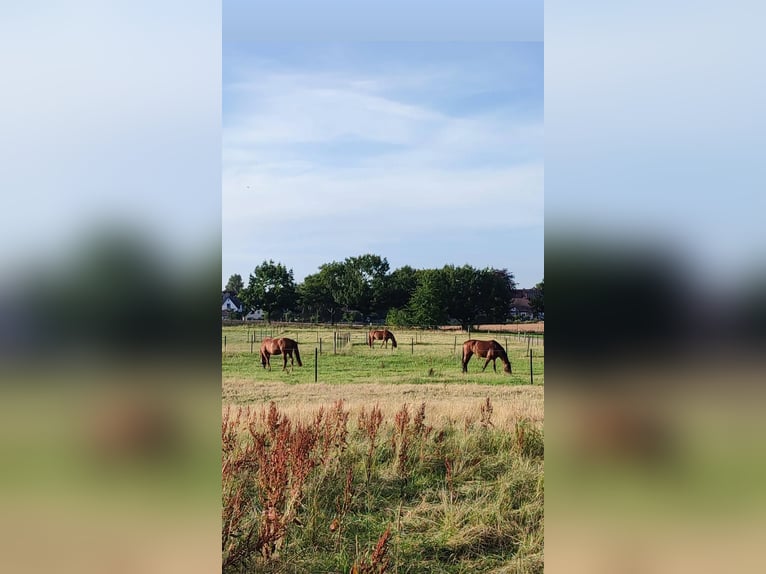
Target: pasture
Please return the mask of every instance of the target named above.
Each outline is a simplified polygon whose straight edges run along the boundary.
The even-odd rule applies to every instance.
[[[222,329],[222,372],[224,379],[237,378],[260,382],[281,381],[291,384],[314,383],[315,349],[319,349],[316,380],[332,384],[361,383],[420,384],[424,383],[528,385],[532,381],[534,385],[544,385],[544,340],[542,336],[518,336],[514,333],[484,331],[472,332],[470,336],[479,339],[495,339],[506,348],[513,370],[512,375],[502,374],[502,364],[498,363],[498,372],[494,373],[491,362],[482,374],[483,359],[473,357],[468,366],[468,374],[461,373],[462,342],[470,337],[466,333],[393,329],[399,347],[381,348],[381,341],[376,341],[372,350],[367,343],[367,329],[329,328],[312,329],[229,326]],[[272,335],[276,337],[288,337],[298,342],[304,366],[282,373],[282,356],[271,357],[272,372],[262,369],[259,354],[260,339]],[[530,374],[529,348],[532,352],[532,380]],[[336,332],[341,340],[335,339]]]
[[[470,333],[473,339],[495,339],[506,347],[514,374],[493,371],[491,362],[482,373],[483,359],[471,358],[466,375],[461,372],[462,342],[469,338],[466,332],[393,330],[399,347],[367,346],[367,329],[309,329],[242,325],[222,328],[223,561],[225,572],[394,573],[543,572],[543,428],[544,348],[542,337],[533,341],[510,333]],[[282,371],[282,356],[271,356],[271,372],[262,368],[259,355],[260,337],[274,335],[297,340],[304,366]],[[532,351],[534,385],[530,385],[529,347]]]

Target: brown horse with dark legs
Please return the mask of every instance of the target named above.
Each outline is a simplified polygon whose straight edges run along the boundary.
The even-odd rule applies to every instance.
[[[270,360],[270,355],[283,355],[283,371],[287,369],[287,359],[289,356],[291,363],[291,369],[294,365],[293,355],[300,368],[302,364],[298,347],[298,343],[294,340],[282,337],[284,338],[264,338],[261,344],[260,351],[261,360],[263,368],[267,368],[271,371]]]
[[[395,338],[392,332],[387,329],[380,330],[373,330],[368,333],[368,343],[371,348],[373,347],[373,340],[382,340],[383,342],[381,346],[385,345],[387,349],[388,340],[392,340],[392,347],[397,349],[397,343]]]
[[[476,340],[471,339],[464,342],[463,346],[462,371],[467,374],[467,365],[471,357],[475,354],[479,357],[486,358],[482,371],[483,372],[486,368],[489,362],[492,361],[494,371],[497,372],[496,367],[496,360],[499,358],[504,365],[503,371],[507,373],[512,373],[511,364],[504,348],[495,340],[488,341]]]

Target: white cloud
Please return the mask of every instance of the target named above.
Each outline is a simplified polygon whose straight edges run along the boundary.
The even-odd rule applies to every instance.
[[[443,119],[442,115],[427,109],[370,93],[366,84],[364,88],[355,87],[357,83],[352,79],[343,80],[337,79],[334,85],[326,78],[318,79],[309,75],[304,77],[288,76],[268,76],[256,83],[238,87],[236,96],[239,103],[232,112],[236,122],[234,126],[227,126],[224,133],[224,146],[291,144],[310,142],[327,142],[343,138],[354,138],[399,144],[412,143],[423,130]]]
[[[223,192],[223,242],[225,259],[251,262],[240,268],[242,273],[280,248],[272,239],[278,237],[294,246],[295,258],[307,258],[307,246],[322,246],[314,267],[345,248],[349,255],[349,238],[353,238],[353,253],[375,248],[373,230],[383,230],[389,243],[417,234],[422,245],[429,232],[437,253],[439,233],[541,227],[543,223],[543,120],[500,107],[482,114],[454,113],[424,103],[422,85],[417,101],[397,93],[396,86],[409,84],[404,75],[395,78],[331,74],[259,72],[248,81],[228,86],[231,104],[224,121]],[[410,85],[418,84],[417,74]]]

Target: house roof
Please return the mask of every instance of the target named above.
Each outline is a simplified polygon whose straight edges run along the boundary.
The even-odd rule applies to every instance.
[[[524,289],[514,289],[513,296],[520,299],[529,299],[538,294],[539,294],[539,289],[533,288],[528,288]]]
[[[514,307],[517,313],[532,313],[532,308],[529,299],[525,298],[515,298],[511,300],[511,305],[509,306],[513,309]]]
[[[234,293],[226,291],[222,291],[222,305],[227,301],[225,300],[230,299],[237,308],[241,308],[243,305],[242,303]]]

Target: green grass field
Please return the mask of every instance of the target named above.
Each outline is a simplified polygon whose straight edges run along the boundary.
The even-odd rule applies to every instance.
[[[450,332],[394,330],[399,348],[381,348],[379,340],[370,349],[366,340],[367,330],[353,329],[281,330],[265,328],[250,329],[243,327],[224,327],[222,335],[222,372],[224,377],[237,377],[260,381],[279,380],[293,384],[314,382],[315,350],[319,351],[321,342],[321,354],[317,354],[317,381],[334,384],[351,383],[437,383],[524,384],[542,385],[544,381],[544,348],[542,337],[520,338],[510,333],[472,333],[471,338],[496,340],[506,348],[514,373],[510,375],[504,374],[499,360],[497,373],[493,372],[491,361],[482,374],[483,359],[474,356],[469,363],[467,375],[461,371],[462,342],[469,338],[466,333],[456,334]],[[298,342],[304,367],[282,372],[283,361],[281,356],[271,357],[271,373],[262,368],[259,355],[260,338],[272,335],[290,337]],[[347,344],[333,346],[334,332],[351,338]],[[530,363],[528,349],[532,352],[532,379],[530,379]],[[254,335],[256,341],[251,345],[249,341]]]
[[[250,338],[273,335],[269,328],[225,327],[222,333],[223,413],[223,559],[225,572],[320,573],[535,573],[543,571],[543,507],[544,499],[543,422],[544,350],[541,337],[532,342],[506,333],[472,333],[471,338],[495,339],[507,348],[514,374],[482,368],[483,360],[472,358],[468,374],[461,373],[460,352],[467,333],[394,330],[399,348],[368,348],[365,330],[336,329],[342,336],[350,334],[350,341],[333,349],[333,329],[274,331],[273,336],[286,336],[298,340],[304,365],[282,372],[282,357],[272,357],[272,371],[261,368],[257,341],[250,347]],[[314,382],[315,354],[321,338],[322,354],[318,356],[318,382]],[[528,346],[532,349],[534,385],[530,385]]]

